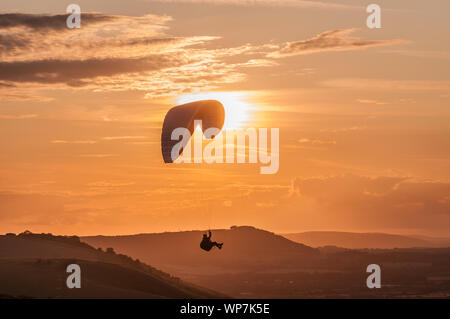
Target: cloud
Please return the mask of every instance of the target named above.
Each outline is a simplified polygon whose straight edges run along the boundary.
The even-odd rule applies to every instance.
[[[220,38],[213,36],[174,37],[166,34],[167,24],[172,18],[167,16],[147,15],[135,17],[86,13],[87,21],[82,28],[70,30],[65,27],[65,15],[0,14],[0,59],[0,98],[9,100],[30,99],[29,91],[52,89],[86,89],[96,91],[112,91],[135,90],[144,91],[146,98],[156,98],[191,92],[201,88],[202,90],[214,89],[223,84],[241,81],[246,77],[241,67],[269,67],[277,64],[267,59],[251,59],[238,63],[226,63],[226,59],[234,56],[251,54],[262,54],[258,50],[265,46],[242,45],[238,47],[214,49],[199,46]],[[13,87],[20,88],[20,92],[10,92]]]
[[[103,188],[113,188],[127,186],[133,185],[136,183],[132,182],[119,182],[101,181],[98,181],[94,182],[88,183],[88,187],[89,186],[96,188],[96,187]]]
[[[109,140],[107,141],[116,140],[122,140],[139,139],[145,139],[149,137],[145,136],[110,136],[108,137],[102,137],[102,140]]]
[[[337,144],[338,143],[334,140],[311,139],[309,139],[311,138],[301,138],[297,140],[297,143],[293,144],[286,144],[285,143],[284,148],[293,149],[316,150],[322,150],[326,148],[331,147]]]
[[[78,29],[68,29],[66,25],[66,15],[15,14],[0,14],[0,57],[4,62],[55,59],[77,59],[96,58],[119,57],[128,49],[127,56],[144,56],[143,50],[149,46],[160,47],[164,45],[174,45],[183,39],[163,36],[166,24],[172,18],[165,16],[147,15],[140,17],[132,17],[91,13],[83,13],[82,28]]]
[[[299,140],[298,139],[298,143],[302,144],[319,145],[335,145],[336,143],[336,141],[332,140],[323,140],[315,139],[303,138]]]
[[[334,129],[321,129],[320,132],[324,132],[339,133],[355,132],[365,130],[368,128],[365,126],[352,126],[350,127],[345,127]]]
[[[120,58],[137,58],[156,53],[171,52],[177,49],[202,43],[215,39],[215,37],[175,37],[166,35],[167,23],[172,20],[170,16],[147,15],[135,17],[89,13],[83,13],[82,28],[78,29],[67,29],[65,19],[68,15],[4,14],[0,14],[0,56],[3,62],[16,62],[21,61],[25,62],[45,60],[74,60]]]
[[[321,82],[322,85],[326,87],[353,89],[358,90],[362,89],[375,90],[439,90],[446,91],[450,90],[450,81],[442,80],[397,80],[381,79],[359,78],[338,78],[336,79],[332,79]]]
[[[104,137],[100,138],[100,141],[111,141],[134,140],[147,139],[150,137],[146,136],[107,136],[109,137]],[[72,141],[66,140],[52,140],[51,143],[54,144],[96,144],[100,142],[97,140],[70,140]],[[79,156],[84,157],[106,157],[115,156],[117,155],[111,154],[84,154]],[[136,143],[150,143],[148,142],[133,142]],[[0,117],[1,119],[1,114]]]
[[[298,190],[301,195],[317,198],[326,198],[325,200],[331,203],[353,199],[359,196],[369,194],[386,194],[397,189],[400,183],[405,181],[409,178],[403,177],[378,177],[374,178],[362,176],[350,175],[345,175],[343,176],[335,176],[319,178],[297,178],[294,182],[294,188]]]
[[[15,101],[26,101],[45,102],[49,102],[54,100],[54,98],[47,97],[38,95],[34,95],[23,92],[23,91],[27,91],[22,89],[23,90],[15,90],[9,93],[3,93],[2,95],[0,91],[0,100]]]
[[[270,67],[279,65],[278,63],[272,60],[264,59],[252,59],[240,65],[243,67]]]
[[[267,6],[286,7],[309,8],[334,9],[354,9],[363,8],[356,6],[323,1],[301,0],[145,0],[148,2],[180,3],[197,4],[227,5],[242,6]]]
[[[299,195],[299,200],[309,202],[309,207],[319,214],[324,214],[323,218],[327,219],[334,224],[339,218],[346,220],[350,224],[372,228],[390,227],[395,228],[415,228],[428,227],[433,228],[450,227],[450,183],[435,181],[424,181],[416,180],[406,177],[388,177],[384,176],[374,177],[351,175],[333,176],[319,178],[296,178],[293,184],[293,188]]]
[[[79,207],[73,203],[74,198],[86,202],[87,195],[77,194],[78,195],[66,194],[59,194],[15,192],[0,192],[0,210],[3,212],[0,215],[0,223],[7,229],[32,229],[43,227],[54,226],[51,231],[55,231],[55,229],[66,229],[61,232],[67,231],[67,227],[79,226],[78,231],[85,229],[86,225],[99,224],[113,216],[112,212],[105,209],[94,207]]]
[[[185,63],[182,58],[171,55],[153,55],[143,58],[114,58],[98,59],[76,60],[50,60],[30,61],[8,62],[0,62],[0,80],[15,82],[58,83],[64,83],[71,86],[81,86],[89,84],[82,80],[91,79],[102,76],[112,76],[125,73],[133,73],[160,70],[169,67],[179,66]]]
[[[331,30],[321,33],[310,39],[290,42],[286,43],[283,47],[276,51],[269,53],[267,57],[280,58],[305,54],[309,54],[321,52],[334,51],[358,50],[371,47],[392,45],[406,42],[398,39],[388,40],[363,40],[359,38],[350,36],[356,29],[343,29],[341,30]]]
[[[4,13],[0,15],[0,29],[6,29],[18,27],[24,27],[35,30],[48,31],[53,30],[62,31],[69,30],[66,25],[66,21],[69,14],[44,15],[23,13]],[[83,13],[83,26],[88,26],[92,24],[110,22],[118,18],[118,16],[105,15],[96,13]]]
[[[0,208],[3,213],[0,216],[0,220],[3,223],[12,221],[15,223],[25,223],[30,225],[43,223],[44,224],[52,224],[51,220],[59,220],[64,209],[64,204],[60,197],[56,196],[50,196],[38,194],[28,194],[5,192],[0,192]]]
[[[115,157],[119,155],[115,154],[82,154],[78,156],[84,158],[102,158]]]
[[[378,100],[370,99],[357,99],[356,101],[363,104],[369,104],[384,105],[388,104],[387,102],[383,102]]]
[[[353,29],[327,31],[309,40],[290,42],[284,45],[265,44],[261,45],[246,44],[241,46],[213,49],[205,45],[219,37],[207,35],[202,36],[176,37],[167,34],[167,24],[172,18],[167,16],[149,15],[135,17],[89,13],[85,13],[87,20],[81,29],[68,30],[65,26],[65,15],[0,14],[0,99],[13,100],[49,100],[44,97],[40,99],[36,96],[35,91],[50,89],[80,89],[96,91],[144,91],[144,98],[158,98],[188,93],[200,90],[212,90],[224,85],[244,81],[249,68],[278,66],[277,62],[269,58],[278,58],[295,55],[326,51],[351,50],[397,43],[401,40],[363,40],[349,36]],[[309,1],[286,1],[304,5],[314,5]],[[266,1],[274,5],[275,1]]]
[[[383,53],[392,54],[396,54],[404,56],[420,58],[440,59],[449,60],[450,58],[450,52],[446,51],[421,50],[403,50],[397,49],[399,50],[384,50]]]
[[[96,144],[97,142],[98,141],[88,140],[79,140],[75,141],[59,140],[54,140],[50,142],[53,144]]]
[[[38,116],[35,114],[30,114],[12,115],[0,114],[0,119],[28,119],[35,118]]]
[[[14,88],[17,86],[11,83],[4,82],[0,82],[0,89],[3,88]]]

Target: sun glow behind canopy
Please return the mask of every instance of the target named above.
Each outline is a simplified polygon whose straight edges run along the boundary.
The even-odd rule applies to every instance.
[[[249,119],[250,104],[247,102],[248,92],[208,92],[206,93],[196,93],[181,95],[176,100],[176,104],[183,104],[200,100],[216,100],[222,103],[225,109],[225,120],[223,129],[238,129],[243,128],[246,123]]]

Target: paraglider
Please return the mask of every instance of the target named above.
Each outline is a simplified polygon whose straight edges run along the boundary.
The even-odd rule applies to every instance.
[[[205,138],[211,139],[215,137],[214,135],[208,136],[206,131],[211,128],[221,130],[224,124],[225,116],[225,110],[223,106],[219,101],[213,100],[202,100],[173,107],[168,112],[165,117],[163,124],[161,136],[161,148],[163,159],[165,163],[174,163],[182,153],[184,148],[188,143],[181,145],[179,151],[173,152],[174,147],[181,142],[177,138],[173,139],[173,132],[180,128],[187,130],[192,135],[195,129],[195,121],[201,120],[203,134]],[[202,250],[209,251],[214,247],[222,248],[223,243],[219,243],[211,241],[211,230],[208,237],[205,233],[200,244]]]
[[[172,138],[172,132],[178,128],[182,128],[187,129],[192,136],[195,128],[194,125],[194,120],[201,120],[203,133],[209,128],[216,128],[221,130],[223,126],[225,118],[225,111],[223,106],[219,101],[213,100],[202,100],[198,101],[176,106],[169,110],[165,117],[162,130],[161,139],[161,147],[163,159],[165,163],[173,163],[182,153],[184,144],[180,149],[180,150],[173,159],[172,149],[180,141]],[[205,136],[206,139],[214,138],[214,136]]]
[[[209,235],[203,234],[203,237],[201,242],[200,245],[201,248],[206,251],[210,251],[213,247],[217,247],[220,249],[222,248],[223,244],[224,243],[219,243],[211,241],[211,235],[212,237],[211,231],[209,231]]]

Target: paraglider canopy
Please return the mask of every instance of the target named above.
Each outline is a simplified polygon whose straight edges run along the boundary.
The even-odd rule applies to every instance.
[[[225,118],[225,111],[223,106],[219,101],[213,100],[203,100],[176,106],[169,110],[165,117],[162,130],[161,139],[161,145],[162,155],[165,163],[173,163],[177,158],[172,158],[172,149],[180,140],[172,140],[172,132],[178,128],[183,128],[188,129],[192,137],[195,128],[194,123],[195,120],[201,120],[203,133],[209,128],[216,128],[221,130],[223,126]],[[207,138],[214,138],[214,136],[204,136]],[[181,155],[182,151],[181,148],[179,155]]]

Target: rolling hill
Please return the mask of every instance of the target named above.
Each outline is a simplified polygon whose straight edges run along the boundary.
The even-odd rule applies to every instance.
[[[26,232],[16,236],[12,234],[0,237],[0,297],[57,298],[218,298],[224,295],[186,283],[170,275],[122,254],[117,254],[111,249],[105,251],[94,248],[85,243],[80,242],[79,237],[54,236],[46,234],[34,234]],[[68,289],[66,285],[66,267],[70,264],[79,264],[82,273],[80,289]]]
[[[177,275],[192,274],[219,273],[225,271],[252,271],[295,267],[312,258],[319,256],[319,251],[315,249],[289,240],[276,234],[249,226],[242,226],[224,230],[213,230],[212,240],[225,243],[221,251],[215,248],[209,252],[202,251],[199,246],[204,231],[169,232],[165,233],[132,235],[120,236],[102,236],[82,237],[82,240],[95,247],[112,247],[119,252],[122,252]]]

